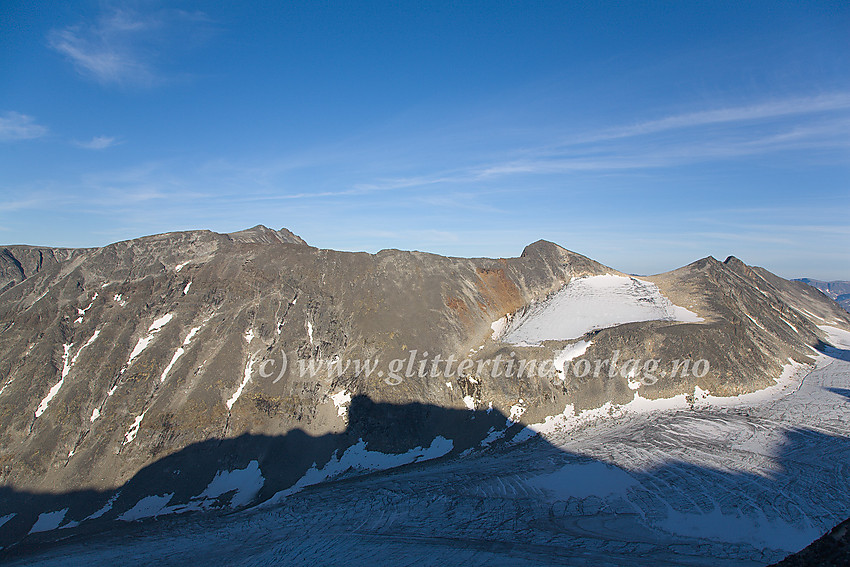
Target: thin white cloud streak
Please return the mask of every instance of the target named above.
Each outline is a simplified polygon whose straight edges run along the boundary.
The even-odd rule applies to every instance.
[[[0,203],[0,212],[7,212],[31,209],[37,209],[43,206],[48,200],[44,198],[31,198],[15,201],[8,201]]]
[[[94,150],[101,150],[109,148],[119,144],[120,143],[115,137],[103,136],[96,136],[87,142],[75,141],[73,144],[80,148]]]
[[[768,133],[750,127],[738,128],[731,132],[704,132],[698,136],[677,137],[671,140],[644,141],[628,144],[624,143],[626,136],[604,136],[588,137],[584,143],[563,146],[557,149],[550,147],[523,151],[524,158],[484,166],[475,173],[480,178],[520,174],[542,174],[670,167],[702,161],[732,159],[791,150],[850,150],[850,120],[843,115],[818,123],[773,127],[775,131]],[[688,120],[672,117],[668,124],[683,124]],[[689,123],[694,126],[708,125],[710,123],[694,120]],[[648,128],[641,133],[659,133],[664,130],[660,127],[652,132]],[[823,109],[844,110],[836,104],[834,108],[822,104]],[[776,116],[765,111],[762,116],[767,119]],[[749,115],[751,120],[757,120],[756,113]]]
[[[50,47],[67,57],[81,74],[88,76],[103,84],[128,84],[150,86],[156,82],[156,77],[149,63],[143,60],[134,48],[134,35],[150,27],[140,20],[133,21],[127,13],[117,12],[111,16],[102,17],[93,25],[86,26],[78,25],[51,32],[48,38]]]
[[[49,129],[37,123],[33,117],[12,111],[3,114],[0,118],[0,141],[12,141],[34,139],[47,135]]]
[[[681,114],[606,131],[586,137],[581,142],[603,141],[652,134],[677,129],[720,124],[779,118],[850,109],[850,93],[835,93],[814,97],[804,97],[766,102],[757,105],[730,107]]]
[[[91,78],[104,85],[151,87],[161,83],[166,79],[156,64],[159,55],[170,40],[171,27],[176,24],[195,23],[207,20],[203,14],[192,14],[175,10],[162,10],[154,13],[142,14],[126,9],[117,9],[98,17],[93,23],[85,23],[52,30],[47,36],[48,46],[66,57],[81,75]],[[180,33],[181,41],[185,42],[191,34]]]

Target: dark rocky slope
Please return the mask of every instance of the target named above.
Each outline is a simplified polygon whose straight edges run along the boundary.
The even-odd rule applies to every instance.
[[[850,281],[824,281],[807,278],[801,278],[798,280],[793,280],[802,282],[816,288],[835,301],[845,309],[850,312]]]
[[[782,561],[773,565],[772,567],[845,567],[850,564],[850,518],[837,526],[807,547],[799,552],[791,555]]]

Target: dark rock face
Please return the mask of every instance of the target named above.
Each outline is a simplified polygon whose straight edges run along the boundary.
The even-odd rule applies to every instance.
[[[252,438],[234,469],[246,464],[252,451],[270,452],[257,438],[335,439],[344,432],[366,440],[384,427],[363,404],[423,405],[462,411],[491,409],[504,420],[520,402],[524,423],[540,422],[571,404],[577,409],[630,401],[634,393],[619,373],[568,380],[553,370],[519,378],[478,371],[481,360],[527,358],[550,361],[569,341],[546,341],[540,346],[508,345],[492,339],[492,323],[558,291],[574,277],[620,273],[547,241],[530,244],[517,259],[462,259],[391,249],[372,254],[315,249],[289,231],[258,227],[230,234],[197,231],[170,233],[120,242],[102,248],[73,250],[9,246],[0,256],[0,486],[26,494],[111,493],[144,471],[186,448]],[[711,369],[700,378],[689,375],[659,381],[640,390],[645,398],[693,392],[696,385],[722,396],[752,391],[772,383],[790,359],[805,363],[826,337],[817,325],[850,326],[850,316],[831,300],[803,283],[789,282],[731,257],[724,263],[709,257],[675,271],[649,278],[670,300],[703,316],[701,324],[650,320],[594,331],[587,358],[651,359],[706,359]],[[431,427],[432,414],[410,412],[408,433],[380,436],[382,453],[406,451],[414,438],[423,448],[438,435],[459,440],[471,426],[462,419]],[[462,373],[431,365],[435,356],[470,362]],[[216,458],[196,478],[208,482],[225,463]],[[294,483],[307,462],[275,474]],[[487,435],[492,423],[464,442],[470,447]],[[146,489],[136,479],[132,495],[141,499]],[[203,487],[181,487],[186,494]]]
[[[790,556],[771,567],[806,567],[810,566],[829,567],[842,567],[850,565],[850,518],[841,523],[826,534],[801,551]]]
[[[36,274],[44,268],[48,268],[69,260],[75,256],[85,252],[85,250],[79,250],[52,248],[41,248],[25,246],[9,246],[0,248],[0,293]]]

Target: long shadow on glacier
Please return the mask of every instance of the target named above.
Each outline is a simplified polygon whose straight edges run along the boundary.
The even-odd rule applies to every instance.
[[[818,341],[814,348],[820,352],[826,355],[841,361],[850,362],[850,350],[836,347],[823,341]]]
[[[539,438],[518,445],[510,440],[523,429],[498,412],[457,410],[422,404],[398,405],[375,403],[363,396],[352,399],[345,432],[314,437],[298,430],[279,437],[248,435],[193,444],[144,468],[120,489],[106,492],[84,491],[65,494],[28,494],[0,488],[0,532],[7,559],[23,563],[105,565],[117,560],[124,564],[261,564],[286,563],[292,552],[303,563],[375,563],[369,546],[381,546],[388,553],[421,555],[424,565],[475,558],[506,564],[620,564],[661,564],[764,565],[808,544],[845,516],[850,494],[846,465],[850,460],[850,439],[810,430],[786,430],[771,471],[743,472],[673,460],[645,469],[627,470],[558,448]],[[319,484],[283,498],[265,512],[249,511],[222,518],[220,512],[177,517],[173,514],[126,524],[118,518],[153,516],[194,504],[206,493],[206,504],[226,506],[245,496],[238,489],[209,491],[229,471],[251,471],[255,462],[263,484],[250,497],[251,504],[268,501],[310,475],[321,481],[323,471],[347,474],[349,479]],[[405,456],[409,460],[446,453],[440,459],[363,477],[347,467],[346,454],[367,458]],[[221,538],[221,525],[245,526],[239,537]],[[501,439],[470,455],[468,451],[502,431]],[[214,530],[192,529],[194,521],[219,522]],[[159,544],[164,535],[181,541],[179,550]],[[670,419],[692,420],[699,412],[676,412]],[[325,533],[333,533],[333,545],[326,542]],[[30,533],[37,526],[57,528]],[[694,454],[707,449],[695,442]]]
[[[494,431],[502,431],[509,437],[521,430],[521,426],[508,423],[505,416],[497,412],[455,410],[419,403],[400,405],[375,403],[365,396],[355,396],[348,409],[348,426],[343,433],[312,436],[298,429],[281,436],[245,434],[234,438],[209,440],[188,446],[145,467],[119,489],[108,491],[87,490],[62,494],[20,492],[6,487],[0,488],[0,546],[6,547],[28,536],[33,541],[70,535],[79,521],[83,528],[111,523],[115,519],[142,517],[158,503],[150,497],[170,495],[167,503],[169,508],[190,507],[202,498],[206,508],[227,508],[239,490],[216,490],[210,498],[203,493],[219,475],[219,486],[228,482],[220,477],[236,470],[237,484],[251,483],[250,471],[258,469],[262,485],[250,498],[251,503],[266,501],[279,492],[293,487],[307,474],[322,480],[322,471],[332,468],[335,473],[354,474],[356,470],[338,470],[348,463],[357,464],[358,457],[372,461],[377,469],[436,456],[454,455],[476,446]],[[350,450],[347,460],[342,457]]]
[[[826,390],[844,397],[850,400],[850,389],[841,388],[827,387]]]

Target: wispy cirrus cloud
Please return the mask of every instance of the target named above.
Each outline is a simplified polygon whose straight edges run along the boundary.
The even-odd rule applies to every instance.
[[[94,23],[70,26],[60,30],[53,30],[48,37],[50,47],[67,57],[79,72],[94,79],[103,84],[127,84],[149,86],[158,81],[151,63],[144,59],[138,48],[145,35],[156,23],[145,21],[130,13],[118,11],[108,16],[103,16]]]
[[[587,133],[553,144],[523,150],[511,158],[481,166],[475,174],[482,179],[508,175],[632,170],[669,167],[704,161],[732,159],[788,151],[850,150],[850,93],[835,93],[828,95],[777,100],[752,105],[727,107],[673,115],[660,119]]]
[[[33,117],[16,112],[11,111],[0,115],[0,141],[9,141],[33,139],[45,136],[48,132],[47,127],[38,124]]]
[[[80,148],[94,150],[103,150],[112,147],[121,143],[117,138],[106,136],[96,136],[88,141],[73,141],[74,145]]]
[[[160,66],[164,53],[173,53],[174,38],[180,36],[174,28],[187,24],[195,24],[206,20],[203,15],[171,10],[162,10],[151,13],[142,13],[127,9],[114,9],[93,21],[52,30],[48,35],[48,45],[68,59],[79,73],[105,85],[152,87],[167,79]],[[182,41],[187,41],[188,34],[182,34]]]
[[[850,110],[850,93],[832,93],[811,97],[800,97],[768,101],[753,105],[731,106],[679,114],[604,131],[590,136],[583,141],[599,141],[638,136],[685,128],[783,118],[818,113],[846,110]]]

